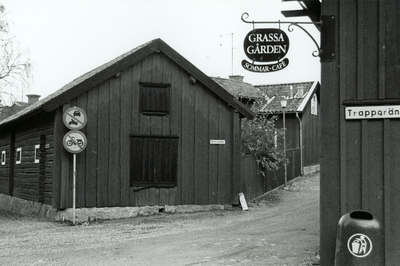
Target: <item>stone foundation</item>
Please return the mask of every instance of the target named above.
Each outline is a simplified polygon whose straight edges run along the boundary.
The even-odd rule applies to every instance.
[[[320,165],[318,164],[314,165],[312,165],[304,167],[303,168],[303,175],[306,175],[311,174],[317,172],[321,171],[320,170]]]
[[[188,213],[205,211],[230,209],[232,205],[176,205],[172,206],[166,205],[160,206],[123,207],[86,208],[77,208],[75,211],[75,218],[76,222],[84,222],[98,220],[120,219],[136,217],[137,216],[145,216],[154,215],[161,212],[170,213]],[[25,215],[35,216],[53,221],[62,221],[66,220],[71,221],[73,220],[73,209],[69,208],[64,210],[56,210],[49,205],[25,200],[1,194],[0,195],[0,209],[6,210],[10,212]]]
[[[189,213],[205,211],[218,210],[222,210],[231,208],[231,206],[225,205],[180,205],[172,206],[166,205],[160,206],[155,206],[127,207],[115,207],[93,208],[77,208],[75,211],[75,216],[76,222],[82,222],[98,220],[102,220],[119,219],[130,218],[138,216],[148,216],[157,214],[161,212],[168,213]],[[56,221],[60,221],[67,220],[72,221],[73,215],[73,209],[69,208],[62,211],[57,212],[55,219]]]
[[[52,208],[52,206],[45,204],[30,201],[2,194],[0,194],[0,209],[2,209],[13,213],[25,215],[36,216],[42,218],[53,220],[58,210]]]

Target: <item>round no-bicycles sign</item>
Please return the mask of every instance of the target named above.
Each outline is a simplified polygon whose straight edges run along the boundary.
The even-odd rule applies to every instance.
[[[87,139],[85,135],[82,132],[78,131],[68,131],[70,132],[66,133],[63,139],[63,144],[66,150],[71,153],[79,153],[83,151],[86,148],[87,144]]]

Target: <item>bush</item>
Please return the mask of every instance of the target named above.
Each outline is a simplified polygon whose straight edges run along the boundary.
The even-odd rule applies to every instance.
[[[264,170],[270,171],[279,169],[287,160],[284,155],[283,150],[278,147],[277,143],[281,143],[282,134],[275,127],[275,121],[279,118],[276,116],[257,115],[253,120],[246,119],[242,121],[242,140],[241,149],[243,154],[254,154],[260,171],[264,174]]]

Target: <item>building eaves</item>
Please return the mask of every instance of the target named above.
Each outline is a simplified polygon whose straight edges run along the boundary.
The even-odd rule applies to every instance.
[[[224,100],[244,117],[252,118],[256,115],[252,111],[236,99],[226,90],[197,68],[173,49],[160,39],[155,39],[140,46],[90,71],[74,80],[55,92],[35,103],[25,108],[19,112],[1,121],[0,122],[0,128],[22,118],[41,111],[51,112],[52,111],[99,84],[105,80],[109,79],[133,64],[156,52],[164,52],[168,57],[187,71],[203,84]]]
[[[256,100],[264,98],[260,90],[253,85],[249,83],[238,81],[239,80],[228,79],[217,77],[211,77],[212,79],[238,99],[243,99],[241,98],[252,100]]]

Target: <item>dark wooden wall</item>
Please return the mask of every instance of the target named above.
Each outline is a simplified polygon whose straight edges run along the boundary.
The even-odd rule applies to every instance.
[[[286,138],[286,148],[288,149],[299,148],[300,146],[300,128],[299,121],[296,117],[296,113],[285,113]],[[280,114],[278,119],[275,124],[277,129],[278,128],[280,129],[283,128],[283,114]],[[281,142],[282,143],[278,144],[283,146],[283,134],[282,137]]]
[[[38,202],[41,201],[44,203],[51,205],[53,172],[52,164],[53,158],[52,154],[53,142],[53,115],[32,118],[25,122],[15,129],[15,149],[22,147],[22,160],[21,164],[16,164],[14,168],[14,185],[13,196],[24,199]],[[34,162],[35,152],[35,146],[41,143],[45,145],[44,164],[44,169],[40,169],[43,165]],[[45,136],[45,142],[41,141],[41,136]]]
[[[396,0],[374,1],[347,1],[325,0],[322,3],[322,15],[335,16],[335,27],[330,28],[334,31],[327,43],[335,44],[334,50],[335,57],[330,60],[322,61],[321,98],[322,112],[322,145],[321,180],[321,265],[333,265],[335,248],[336,229],[340,216],[355,209],[361,209],[372,213],[382,226],[383,240],[374,244],[377,250],[384,250],[379,256],[381,260],[374,265],[397,265],[400,260],[399,244],[400,230],[398,224],[400,209],[400,165],[398,161],[400,150],[400,119],[345,120],[344,106],[400,105],[400,44],[399,40],[400,34],[400,2]],[[322,44],[326,37],[330,35],[329,28],[322,31]]]
[[[77,106],[85,110],[88,116],[87,126],[81,131],[87,135],[88,145],[85,151],[77,155],[77,207],[95,207],[194,204],[226,204],[232,202],[232,193],[235,188],[231,186],[233,177],[238,175],[238,171],[234,172],[240,162],[237,158],[238,150],[233,147],[234,142],[238,143],[240,126],[239,114],[200,83],[190,84],[187,72],[162,53],[155,53],[136,64],[126,69],[116,76],[103,82],[70,102],[69,106]],[[130,186],[130,161],[130,135],[163,136],[177,136],[179,140],[178,163],[178,186],[173,188],[151,188],[135,191]],[[139,112],[139,82],[171,84],[171,113],[164,116],[152,116],[144,115]],[[57,170],[61,176],[55,187],[55,191],[59,195],[54,205],[63,208],[72,207],[71,178],[71,168],[72,156],[61,149],[55,152],[61,155],[61,170]],[[225,139],[226,145],[210,145],[210,139]],[[62,125],[55,126],[59,136],[66,133]],[[63,110],[59,109],[58,114],[59,118]]]
[[[2,130],[1,132],[0,130],[0,152],[5,151],[6,151],[6,163],[7,164],[3,165],[0,164],[0,193],[2,194],[9,195],[10,172],[10,145],[11,135],[9,131]]]
[[[303,139],[303,166],[309,166],[311,165],[320,164],[320,151],[321,129],[321,111],[320,104],[318,101],[317,115],[311,114],[311,101],[309,101],[301,114],[302,123]]]
[[[9,128],[3,130],[4,134],[0,138],[0,152],[5,150],[7,155],[7,160],[6,165],[0,165],[0,190],[2,194],[14,196],[23,199],[52,205],[53,175],[53,114],[43,114],[23,121]],[[41,147],[39,163],[35,163],[35,145],[41,145]],[[16,149],[22,148],[22,159],[20,164],[16,164]]]

